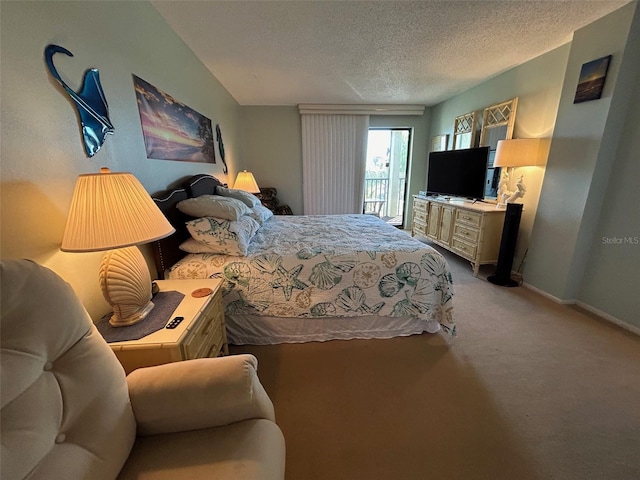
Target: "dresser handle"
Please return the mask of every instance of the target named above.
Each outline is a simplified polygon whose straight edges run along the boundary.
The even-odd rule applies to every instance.
[[[211,317],[208,322],[208,323],[203,330],[202,334],[206,336],[209,332],[213,324],[214,317]]]
[[[209,358],[211,358],[212,354],[214,351],[214,350],[218,350],[218,344],[214,344],[207,353],[206,357]]]

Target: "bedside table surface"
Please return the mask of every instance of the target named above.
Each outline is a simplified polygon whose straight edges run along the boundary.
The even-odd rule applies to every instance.
[[[129,348],[152,348],[163,345],[172,346],[178,345],[189,332],[193,325],[193,320],[197,318],[210,301],[214,297],[222,282],[218,279],[201,279],[196,280],[157,280],[156,282],[161,292],[172,291],[177,291],[184,294],[183,300],[168,318],[167,322],[177,316],[181,316],[185,319],[174,329],[162,328],[140,339],[127,341],[113,342],[108,345],[114,350],[125,350]],[[202,288],[210,288],[213,292],[207,296],[198,298],[192,297],[191,292]]]

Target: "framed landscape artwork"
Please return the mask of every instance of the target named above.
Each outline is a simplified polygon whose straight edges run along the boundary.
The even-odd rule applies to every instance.
[[[602,93],[611,57],[610,55],[591,61],[582,65],[577,88],[573,104],[580,103],[601,98]]]
[[[443,151],[447,150],[448,144],[448,140],[449,134],[444,134],[442,135],[437,135],[432,138],[431,147],[431,151]]]
[[[134,84],[144,139],[147,158],[152,159],[184,161],[208,163],[216,163],[215,159],[214,138],[211,120],[135,75],[133,75]]]

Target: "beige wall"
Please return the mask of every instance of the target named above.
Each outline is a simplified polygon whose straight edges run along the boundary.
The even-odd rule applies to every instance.
[[[575,32],[572,42],[504,73],[433,108],[430,136],[452,132],[454,117],[470,111],[481,111],[485,106],[517,96],[519,100],[514,137],[537,137],[552,138],[546,168],[526,168],[527,193],[523,200],[525,206],[514,267],[518,268],[528,247],[524,271],[525,282],[559,301],[576,302],[634,331],[640,331],[640,301],[636,292],[638,272],[640,268],[640,239],[639,190],[637,186],[640,147],[638,140],[639,65],[637,60],[640,49],[640,20],[636,1]],[[581,64],[608,54],[613,56],[602,99],[574,105],[573,100]]]
[[[567,75],[569,94],[574,89],[575,79],[568,74],[579,70],[579,66],[586,61],[611,53],[613,57],[602,100],[576,105],[567,102],[562,105],[558,117],[559,144],[555,150],[553,144],[550,161],[554,178],[562,178],[577,169],[572,189],[564,189],[560,183],[545,184],[543,190],[548,206],[534,232],[537,238],[562,238],[554,249],[549,242],[538,244],[533,252],[537,268],[532,271],[531,282],[561,299],[577,299],[581,305],[629,326],[640,334],[640,298],[637,293],[637,281],[640,268],[640,191],[637,186],[640,175],[640,121],[637,113],[640,106],[640,8],[632,4],[576,32]]]
[[[243,166],[254,173],[259,186],[270,186],[278,188],[278,197],[281,203],[290,205],[295,214],[303,214],[302,157],[301,121],[297,106],[241,106],[241,146]],[[424,179],[426,175],[427,142],[430,113],[428,110],[423,116],[397,116],[375,115],[370,116],[370,127],[397,128],[411,128],[413,133],[412,162],[409,167],[408,200],[405,209],[411,210],[411,195],[424,188]],[[405,219],[409,218],[405,210]]]
[[[131,171],[151,193],[180,178],[197,173],[212,173],[224,180],[221,164],[206,164],[146,159],[145,151],[131,75],[137,75],[220,124],[224,137],[230,176],[238,170],[238,104],[175,34],[149,2],[3,2],[1,6],[1,120],[2,130],[0,163],[1,183],[1,223],[0,254],[2,258],[30,258],[50,267],[71,283],[95,320],[110,310],[96,284],[101,253],[67,254],[58,251],[76,178],[79,174],[97,172],[102,165],[114,171]],[[74,53],[73,58],[58,54],[54,61],[60,75],[74,89],[79,88],[84,72],[91,67],[98,67],[115,131],[92,159],[85,156],[74,105],[49,74],[43,59],[44,47],[50,43],[59,44]]]
[[[637,62],[637,52],[625,52],[631,24],[637,4],[629,4],[617,11],[575,32],[568,61],[563,91],[547,166],[547,178],[543,186],[541,200],[532,236],[532,246],[526,272],[530,284],[564,301],[576,301],[582,283],[602,205],[608,194],[606,190],[612,166],[616,160],[622,125],[626,119],[630,96],[634,91],[627,77]],[[573,100],[581,66],[585,63],[609,54],[613,54],[602,97],[598,100],[575,104]]]
[[[450,134],[449,149],[452,144],[453,126],[455,117],[476,110],[479,119],[482,120],[482,110],[486,107],[518,96],[518,101],[513,138],[551,138],[553,131],[570,45],[567,44],[499,75],[457,96],[434,107],[433,111],[430,135]],[[521,201],[524,206],[514,264],[515,270],[521,265],[527,250],[536,212],[545,171],[544,167],[520,167],[515,175],[525,174],[526,195]]]
[[[296,106],[242,106],[241,111],[241,131],[240,140],[242,161],[245,168],[253,172],[259,187],[275,187],[278,191],[278,198],[281,204],[289,204],[294,214],[303,214],[302,177],[302,148],[300,115]]]

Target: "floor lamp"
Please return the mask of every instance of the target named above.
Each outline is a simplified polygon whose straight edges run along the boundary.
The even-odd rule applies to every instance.
[[[103,167],[99,174],[80,175],[77,179],[64,233],[61,250],[67,252],[84,252],[107,251],[100,266],[99,281],[104,298],[114,308],[110,324],[117,327],[131,325],[144,319],[154,306],[151,300],[151,279],[145,259],[137,246],[166,237],[175,231],[138,180],[131,173],[111,173],[109,169]]]
[[[516,167],[542,165],[542,139],[535,139],[521,139],[503,140],[498,142],[494,163],[494,167],[501,167],[503,170],[498,192],[498,208],[506,208],[498,260],[495,274],[486,278],[489,282],[501,286],[514,287],[520,284],[511,278],[512,269],[523,205],[515,202],[526,194],[523,174],[518,178],[515,190],[510,191],[510,179]]]

